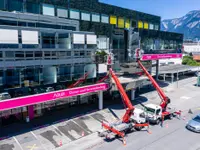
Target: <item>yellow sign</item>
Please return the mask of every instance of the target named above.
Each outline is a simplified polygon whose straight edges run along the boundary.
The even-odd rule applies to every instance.
[[[124,19],[122,18],[118,18],[118,27],[120,28],[124,28]]]
[[[126,20],[125,24],[125,28],[129,29],[130,27],[130,20]]]
[[[27,146],[28,149],[30,150],[34,150],[38,148],[37,146],[36,148],[36,144],[35,144],[31,146]]]
[[[148,29],[149,27],[149,25],[146,21],[144,24],[144,29]]]
[[[143,28],[143,22],[142,21],[138,21],[138,28]]]

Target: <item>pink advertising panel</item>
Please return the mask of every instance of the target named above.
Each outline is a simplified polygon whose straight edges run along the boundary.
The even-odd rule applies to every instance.
[[[178,53],[180,54],[145,54],[142,56],[142,60],[145,60],[143,61],[148,60],[155,60],[162,59],[177,58],[182,58],[182,54]]]
[[[58,100],[56,99],[66,98],[83,94],[100,91],[105,90],[107,90],[109,87],[109,85],[105,83],[100,83],[102,84],[98,84],[87,86],[76,88],[69,89],[58,91],[42,94],[33,95],[24,97],[15,98],[7,100],[1,101],[0,102],[0,111],[11,109],[18,107],[28,106],[31,105],[45,102],[49,101]]]

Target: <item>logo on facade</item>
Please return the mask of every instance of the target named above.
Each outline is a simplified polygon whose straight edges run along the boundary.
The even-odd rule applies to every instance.
[[[64,96],[65,96],[65,92],[61,92],[59,93],[55,93],[53,96],[53,98],[60,98]]]

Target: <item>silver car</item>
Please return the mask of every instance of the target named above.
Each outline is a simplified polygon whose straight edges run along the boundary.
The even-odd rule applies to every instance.
[[[198,115],[191,120],[187,123],[186,128],[190,130],[195,132],[200,133],[200,114]]]

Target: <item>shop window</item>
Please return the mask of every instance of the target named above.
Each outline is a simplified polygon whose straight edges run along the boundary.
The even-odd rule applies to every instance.
[[[138,28],[143,28],[143,22],[142,21],[138,21]]]
[[[80,12],[77,10],[70,10],[70,17],[71,19],[75,19],[79,20],[80,18]]]
[[[125,28],[129,29],[130,27],[130,20],[128,18],[125,23]]]
[[[57,16],[60,17],[64,18],[68,18],[68,10],[59,8],[57,10]]]
[[[55,16],[55,9],[53,5],[47,4],[43,4],[42,9],[43,7],[42,11],[43,9],[43,15]]]
[[[40,9],[39,4],[30,2],[26,2],[26,9],[28,13],[40,14]]]
[[[110,24],[116,25],[117,23],[117,17],[115,16],[110,16]]]
[[[124,28],[124,19],[122,18],[118,18],[118,27],[120,28]]]
[[[8,10],[11,11],[17,11],[22,12],[23,10],[23,0],[8,0]]]
[[[81,15],[81,20],[88,21],[90,21],[90,13],[86,13],[82,12]]]
[[[148,29],[149,27],[149,25],[146,21],[144,24],[144,29]]]
[[[105,15],[101,15],[101,22],[104,23],[109,23],[109,16]]]
[[[92,14],[92,21],[95,22],[100,22],[100,15],[98,14]]]
[[[154,25],[153,24],[149,24],[149,29],[153,30],[154,29]]]

